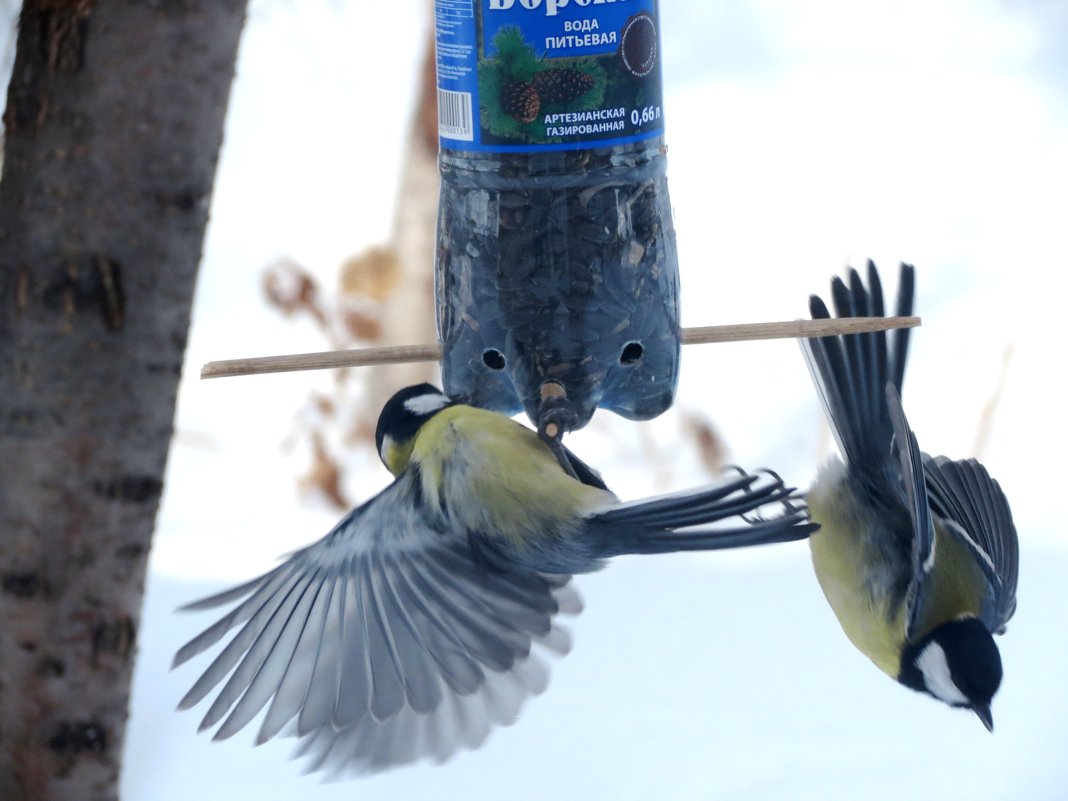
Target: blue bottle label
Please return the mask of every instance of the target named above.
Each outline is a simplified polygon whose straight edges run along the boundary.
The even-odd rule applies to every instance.
[[[439,133],[442,149],[487,152],[530,152],[587,148],[639,141],[663,134],[661,59],[657,0],[435,0],[435,19]]]

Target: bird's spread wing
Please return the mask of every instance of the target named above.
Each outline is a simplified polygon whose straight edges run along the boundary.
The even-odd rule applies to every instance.
[[[445,759],[459,748],[480,745],[492,725],[511,723],[524,699],[543,690],[548,676],[538,651],[567,652],[568,633],[553,623],[558,612],[577,612],[581,604],[565,577],[493,570],[475,562],[465,538],[428,519],[414,501],[419,479],[409,474],[343,519],[324,539],[300,551],[261,578],[189,606],[199,610],[239,601],[227,615],[184,646],[175,657],[176,666],[220,641],[233,629],[238,630],[179,704],[190,708],[222,684],[201,725],[202,730],[222,722],[214,737],[231,737],[267,707],[258,738],[262,742],[284,730],[304,738],[300,752],[311,756],[310,768],[360,772],[384,768],[425,757]]]
[[[988,577],[991,593],[982,613],[983,622],[992,632],[1001,633],[1015,611],[1019,555],[1018,539],[1008,502],[999,485],[975,459],[955,461],[943,456],[933,457],[924,455],[924,464],[927,489],[933,511],[950,523],[946,528],[977,552],[978,562]]]
[[[892,383],[888,383],[884,389],[894,433],[894,447],[898,456],[904,492],[913,530],[912,557],[912,574],[906,599],[906,635],[912,639],[921,623],[927,618],[928,586],[927,578],[935,564],[935,538],[933,520],[930,511],[924,478],[922,455],[915,437],[905,417],[899,393]]]

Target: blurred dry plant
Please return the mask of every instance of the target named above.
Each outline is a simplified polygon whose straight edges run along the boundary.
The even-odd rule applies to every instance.
[[[389,241],[352,256],[340,266],[336,289],[322,288],[310,270],[292,260],[281,260],[266,269],[262,285],[268,302],[286,316],[308,315],[324,334],[324,349],[344,349],[377,345],[418,344],[435,341],[433,276],[439,184],[437,162],[436,86],[433,38],[426,36],[419,91],[409,129]],[[437,380],[438,369],[436,364],[407,364],[335,371],[330,393],[314,392],[306,403],[288,443],[307,445],[311,464],[299,481],[303,490],[316,492],[339,509],[351,509],[354,500],[345,491],[348,476],[365,465],[372,448],[378,414],[386,399],[399,388],[408,384]]]
[[[309,269],[290,259],[279,260],[266,269],[263,276],[263,289],[268,303],[287,316],[306,314],[317,324],[331,348],[342,349],[379,344],[382,340],[382,314],[386,300],[398,282],[398,258],[396,252],[387,247],[373,247],[346,260],[340,267],[339,283],[336,292],[324,292]]]
[[[991,395],[982,408],[977,427],[976,437],[972,452],[973,458],[981,458],[984,452],[993,427],[995,414],[1000,402],[1007,382],[1008,370],[1013,357],[1014,349],[1012,343],[1008,343],[1004,348],[996,385]]]
[[[726,443],[707,415],[690,410],[681,412],[681,425],[684,439],[690,442],[696,450],[702,466],[710,476],[718,476],[726,465],[729,451]]]

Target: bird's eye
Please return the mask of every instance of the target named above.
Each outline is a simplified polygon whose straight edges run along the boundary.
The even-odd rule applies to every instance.
[[[642,344],[636,341],[632,341],[625,344],[620,355],[620,364],[627,366],[631,366],[638,363],[642,358],[644,350]]]
[[[496,349],[491,348],[483,351],[482,360],[486,367],[492,370],[497,371],[503,370],[506,365],[506,361],[502,352]]]

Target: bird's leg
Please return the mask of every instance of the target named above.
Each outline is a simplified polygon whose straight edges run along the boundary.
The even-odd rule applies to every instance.
[[[563,435],[574,427],[577,420],[577,416],[563,386],[558,381],[548,380],[541,385],[541,400],[538,412],[537,426],[539,435],[553,453],[563,470],[574,479],[579,480],[567,456],[562,444]]]

